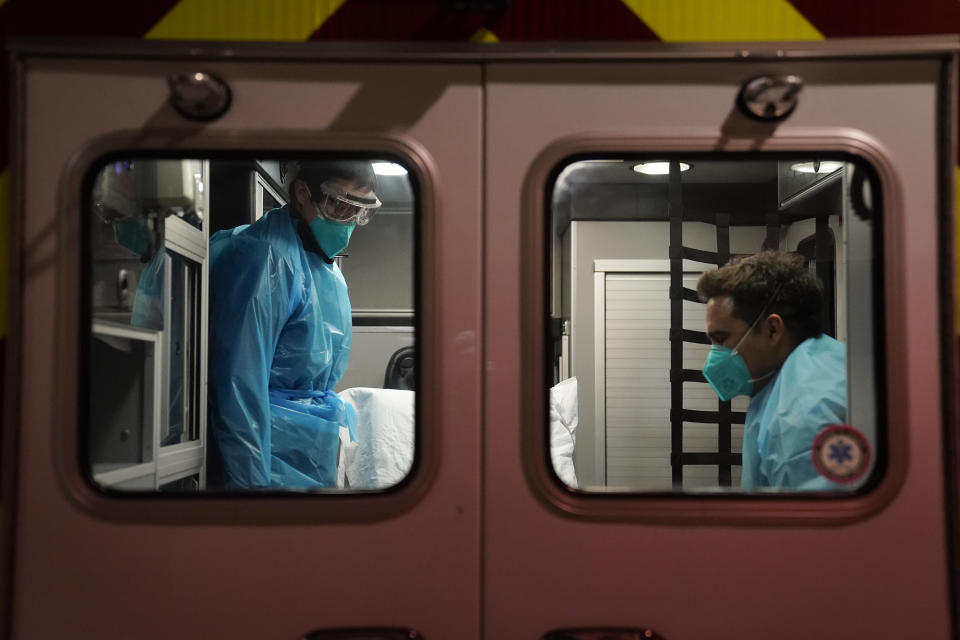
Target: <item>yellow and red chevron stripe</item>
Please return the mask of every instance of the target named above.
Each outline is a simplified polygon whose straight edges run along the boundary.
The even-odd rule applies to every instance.
[[[661,40],[673,42],[712,41],[814,40],[822,39],[823,35],[792,5],[786,0],[727,0],[723,2],[708,0],[689,0],[678,2],[667,0],[622,0],[638,18],[645,22]]]
[[[145,38],[156,39],[252,40],[257,41],[306,41],[344,4],[345,0],[287,0],[283,2],[264,2],[260,0],[231,0],[228,11],[226,3],[207,0],[180,0],[145,34]]]

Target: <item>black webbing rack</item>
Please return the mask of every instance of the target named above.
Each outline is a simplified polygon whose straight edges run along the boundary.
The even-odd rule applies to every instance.
[[[729,236],[730,222],[729,214],[716,214],[713,221],[716,231],[717,252],[711,252],[685,247],[682,240],[682,232],[684,216],[679,162],[671,160],[668,198],[668,206],[670,227],[670,287],[671,321],[670,325],[671,359],[670,381],[671,385],[671,457],[672,481],[675,488],[682,488],[684,465],[718,465],[718,485],[732,486],[732,466],[741,464],[741,454],[732,452],[732,424],[744,424],[745,416],[744,412],[733,412],[729,401],[718,401],[718,411],[698,411],[683,408],[683,383],[707,383],[700,370],[683,368],[683,343],[710,344],[705,332],[683,329],[683,301],[700,302],[696,292],[683,285],[683,259],[720,266],[727,263],[731,257]],[[718,451],[698,453],[683,452],[683,422],[716,424],[718,428]],[[779,245],[779,215],[771,214],[767,216],[767,231],[766,246],[775,247]]]
[[[716,229],[716,253],[683,246],[684,209],[682,196],[680,162],[671,160],[668,192],[671,319],[670,323],[671,359],[670,379],[671,385],[671,455],[672,481],[675,488],[682,488],[684,465],[718,465],[718,485],[729,487],[732,483],[732,466],[742,464],[742,454],[732,452],[731,439],[732,425],[745,423],[745,413],[732,411],[730,402],[718,401],[717,411],[700,411],[683,409],[683,384],[688,383],[707,384],[701,370],[683,369],[683,343],[710,344],[705,332],[683,329],[683,301],[700,302],[696,292],[683,286],[683,260],[688,260],[720,266],[730,261],[730,215],[721,213],[704,216],[698,212],[690,216],[691,220],[713,224]],[[829,335],[836,336],[835,306],[833,302],[835,270],[834,242],[828,219],[834,208],[823,203],[802,211],[793,211],[788,217],[790,223],[811,218],[815,220],[815,235],[799,243],[797,251],[808,259],[824,287],[823,329]],[[707,424],[716,424],[718,428],[718,451],[699,453],[683,452],[683,422]],[[780,250],[782,222],[781,211],[786,205],[782,204],[764,217],[766,232],[762,249]],[[821,186],[839,183],[835,176],[820,180]]]

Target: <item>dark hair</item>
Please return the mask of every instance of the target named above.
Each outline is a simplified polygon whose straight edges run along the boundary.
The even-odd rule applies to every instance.
[[[302,162],[298,173],[295,179],[303,180],[315,193],[320,184],[331,179],[343,179],[354,183],[359,187],[374,190],[376,186],[376,176],[370,162],[363,161],[347,160],[335,161],[328,161]]]
[[[697,291],[701,301],[705,302],[712,298],[729,295],[734,302],[733,314],[751,325],[762,311],[767,314],[776,313],[782,317],[787,328],[798,343],[810,337],[818,337],[823,333],[821,323],[822,287],[816,276],[806,268],[804,259],[800,254],[764,251],[754,255],[738,258],[715,270],[703,272],[698,281]]]

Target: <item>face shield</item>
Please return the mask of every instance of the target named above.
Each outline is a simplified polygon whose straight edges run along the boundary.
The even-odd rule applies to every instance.
[[[328,220],[343,224],[355,223],[359,226],[363,226],[369,223],[376,211],[382,204],[372,190],[363,192],[328,182],[321,183],[315,198],[312,197],[321,215]]]

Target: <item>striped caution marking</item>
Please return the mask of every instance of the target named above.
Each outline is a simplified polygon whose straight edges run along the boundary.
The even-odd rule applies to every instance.
[[[821,40],[824,36],[786,0],[726,0],[722,2],[710,0],[622,0],[638,18],[645,22],[660,39],[670,42],[791,40]]]
[[[151,39],[181,39],[279,41],[305,41],[344,4],[345,0],[287,0],[283,2],[264,2],[260,0],[232,0],[228,3],[215,0],[181,0],[146,33],[145,37]]]

